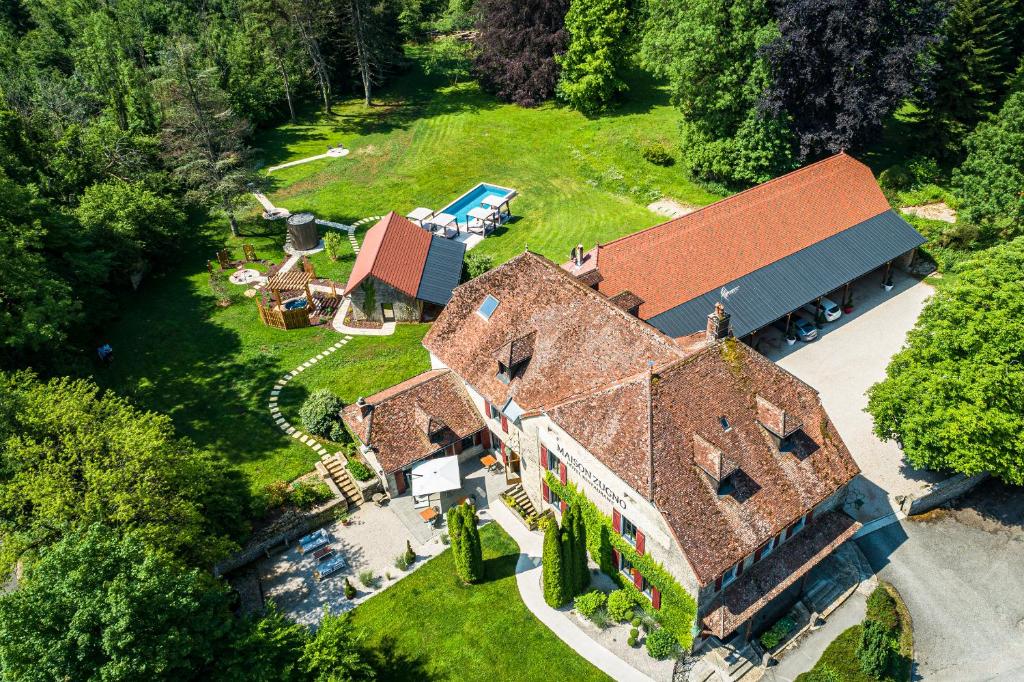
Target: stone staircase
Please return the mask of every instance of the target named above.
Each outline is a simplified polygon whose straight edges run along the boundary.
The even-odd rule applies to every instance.
[[[345,466],[344,456],[340,453],[332,455],[326,455],[322,457],[321,461],[328,475],[347,502],[350,507],[359,504],[361,497],[354,483]]]
[[[711,679],[735,681],[740,680],[753,671],[764,672],[760,667],[762,657],[751,642],[743,642],[735,645],[731,643],[721,643],[716,640],[712,643],[718,643],[711,650],[709,656],[704,659],[712,665],[704,668],[695,669],[697,676],[691,675],[691,679],[700,679],[700,682]],[[750,679],[761,675],[752,675]]]
[[[838,584],[834,581],[828,578],[820,578],[807,589],[802,600],[810,612],[820,614],[824,614],[829,608],[846,590],[846,586]]]
[[[522,509],[526,516],[535,516],[537,512],[533,504],[521,485],[517,484],[507,490],[505,493],[511,496],[517,506]]]

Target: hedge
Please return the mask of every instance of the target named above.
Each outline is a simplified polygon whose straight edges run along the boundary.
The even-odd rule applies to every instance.
[[[693,627],[696,616],[696,604],[693,598],[662,565],[646,554],[640,556],[633,546],[614,531],[611,518],[601,513],[594,504],[572,484],[563,484],[550,472],[545,472],[545,481],[553,492],[568,504],[578,504],[583,516],[588,552],[604,573],[612,578],[621,588],[633,593],[637,603],[650,603],[646,596],[612,567],[612,549],[625,556],[647,581],[661,592],[661,607],[658,612],[662,627],[672,633],[683,648],[688,650],[692,643]]]

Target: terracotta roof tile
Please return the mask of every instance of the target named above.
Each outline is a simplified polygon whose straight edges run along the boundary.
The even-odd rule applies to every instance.
[[[660,365],[683,356],[684,350],[670,338],[612,304],[606,297],[583,285],[552,262],[528,252],[456,288],[452,298],[422,342],[424,346],[492,403],[502,405],[511,397],[526,411],[560,403],[574,396],[590,393],[616,380],[643,372],[649,359]],[[535,331],[531,359],[523,372],[506,384],[499,379],[495,352]],[[487,321],[475,312],[488,294],[500,303]]]
[[[645,320],[781,259],[891,209],[868,167],[848,155],[840,153],[675,219],[600,246],[586,254],[583,267],[578,268],[571,262],[562,267],[575,274],[585,274],[592,279],[595,266],[600,276],[599,292],[612,296],[628,289],[643,300],[639,313]]]
[[[461,381],[448,370],[432,370],[364,399],[370,410],[368,416],[359,419],[360,405],[350,404],[342,412],[343,420],[361,442],[374,448],[379,463],[386,472],[392,472],[425,457],[455,441],[475,433],[484,427],[483,419],[473,405]]]
[[[370,275],[415,298],[418,291],[432,238],[430,233],[392,211],[385,216],[367,232],[345,288],[345,292],[350,292]]]

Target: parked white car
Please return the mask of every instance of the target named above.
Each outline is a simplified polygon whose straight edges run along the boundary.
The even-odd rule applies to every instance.
[[[841,307],[833,301],[823,296],[820,300],[824,315],[824,319],[828,322],[833,322],[837,320],[841,317],[842,313]],[[815,302],[811,302],[803,306],[803,310],[809,313],[814,317],[817,313]]]

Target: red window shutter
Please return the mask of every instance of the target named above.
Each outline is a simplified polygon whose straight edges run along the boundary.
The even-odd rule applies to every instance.
[[[791,537],[793,533],[794,527],[795,529],[795,524],[793,524],[788,527],[785,532],[785,538],[787,539]]]
[[[633,567],[632,572],[633,581],[634,585],[637,589],[642,591],[643,583],[643,577],[640,573],[638,569],[634,568]]]
[[[461,440],[460,440],[453,442],[454,454],[459,454],[461,453],[463,449]]]
[[[490,417],[491,415],[491,406],[490,402],[486,399],[484,399],[484,409],[485,417]]]
[[[506,446],[503,440],[500,444],[500,453],[503,463],[507,463]]]
[[[620,556],[617,550],[613,549],[611,550],[613,567],[616,570],[618,570],[620,566]]]
[[[616,532],[621,534],[621,513],[617,510],[613,509],[613,528]]]
[[[567,481],[567,469],[565,463],[559,462],[559,477],[561,484],[565,485]]]
[[[484,429],[481,433],[481,443],[485,449],[491,449],[491,434],[489,429]]]
[[[660,609],[661,603],[661,593],[656,587],[652,586],[651,589],[652,595],[651,599],[652,607],[655,609]]]
[[[397,487],[398,494],[404,493],[406,489],[406,483],[405,476],[404,472],[400,470],[395,473],[396,489]]]
[[[715,583],[715,588],[714,588],[716,592],[720,590],[721,590],[722,586],[723,578],[722,576],[717,577]]]
[[[567,504],[564,500],[560,500],[560,510],[563,514],[567,509],[568,508]]]
[[[473,435],[473,445],[476,446],[481,445],[482,441],[482,432],[478,432]]]
[[[549,487],[547,483],[542,481],[542,499],[546,502],[550,502],[550,492]]]
[[[540,448],[540,464],[542,473],[547,467],[548,452],[545,446],[541,445]]]
[[[765,547],[761,547],[755,552],[754,557],[754,562],[756,562],[760,560],[762,556],[762,553]]]
[[[737,565],[736,576],[739,577],[744,571],[745,559],[741,559],[738,563]]]
[[[508,433],[508,424],[507,417],[503,414],[502,413],[501,419],[501,423],[502,429],[504,433]]]
[[[806,522],[810,522],[812,519],[816,510],[812,509],[807,513],[806,518]]]
[[[645,537],[643,533],[638,529],[636,532],[636,542],[635,546],[637,553],[641,555],[645,554]]]

